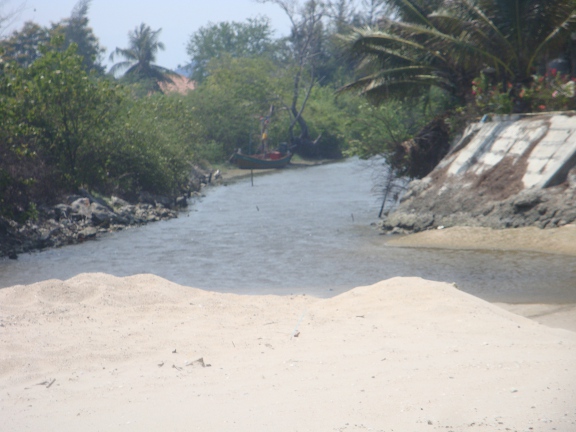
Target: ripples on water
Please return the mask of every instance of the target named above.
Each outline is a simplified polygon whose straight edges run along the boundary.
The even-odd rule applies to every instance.
[[[479,251],[392,248],[386,246],[386,238],[369,224],[376,221],[380,202],[372,192],[372,168],[364,162],[352,160],[344,162],[303,169],[291,169],[255,177],[253,188],[248,178],[230,185],[210,189],[206,197],[195,203],[177,219],[148,225],[105,236],[96,241],[43,252],[23,255],[16,261],[0,260],[0,287],[31,283],[52,278],[66,279],[80,273],[101,272],[122,276],[144,273],[151,273],[183,285],[224,292],[286,294],[303,292],[323,297],[331,296],[357,286],[370,284],[396,276],[413,276],[456,283],[462,290],[491,301],[522,302],[557,302],[576,301],[576,257],[523,252]]]

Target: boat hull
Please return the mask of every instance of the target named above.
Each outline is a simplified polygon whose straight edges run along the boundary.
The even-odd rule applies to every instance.
[[[284,168],[290,161],[293,155],[289,153],[279,158],[274,159],[261,156],[253,155],[251,156],[238,153],[234,155],[233,161],[239,168],[244,169],[269,169]]]

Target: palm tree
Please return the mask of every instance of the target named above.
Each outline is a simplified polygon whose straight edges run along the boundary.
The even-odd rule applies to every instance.
[[[128,33],[129,39],[129,47],[124,49],[118,48],[109,55],[112,62],[116,56],[122,56],[125,60],[115,64],[110,68],[110,73],[115,74],[125,69],[124,77],[133,82],[139,82],[146,81],[151,82],[154,89],[159,91],[158,82],[171,82],[169,75],[174,73],[169,70],[154,64],[157,52],[166,48],[159,40],[160,29],[154,31],[147,25],[143,23]]]
[[[350,51],[359,59],[358,70],[363,76],[346,86],[342,90],[357,89],[367,96],[378,99],[400,94],[407,95],[422,91],[422,87],[436,86],[448,91],[463,104],[472,81],[483,69],[490,68],[498,82],[524,85],[529,83],[537,65],[546,57],[557,55],[563,43],[568,40],[576,22],[576,6],[573,0],[389,0],[392,18],[383,17],[380,29],[358,29],[348,40]]]
[[[472,83],[475,77],[483,74],[483,82],[488,83],[491,90],[495,85],[497,98],[504,100],[503,109],[518,112],[530,111],[534,102],[522,97],[523,88],[531,88],[534,73],[545,67],[549,60],[561,54],[571,40],[576,20],[576,0],[388,0],[388,16],[381,19],[377,28],[356,29],[347,39],[350,51],[355,58],[360,77],[342,88],[341,91],[355,90],[377,102],[390,97],[405,97],[426,95],[431,87],[438,87],[453,96],[455,105],[464,106],[472,97]],[[401,143],[387,143],[388,162],[400,173],[420,178],[427,174],[447,152],[448,130],[444,119],[450,112],[446,112],[431,122],[411,140]]]

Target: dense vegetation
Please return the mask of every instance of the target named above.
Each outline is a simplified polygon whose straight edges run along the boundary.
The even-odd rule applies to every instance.
[[[575,86],[571,78],[576,70],[576,46],[573,39],[576,21],[576,2],[571,0],[387,0],[388,14],[382,17],[377,28],[356,29],[346,38],[357,62],[359,77],[343,89],[358,91],[374,102],[389,105],[390,100],[415,100],[424,94],[438,101],[438,89],[447,100],[438,117],[408,142],[398,141],[386,146],[384,152],[398,173],[421,178],[430,171],[430,165],[422,164],[423,160],[439,161],[448,149],[445,145],[447,128],[452,134],[458,130],[458,125],[484,114],[493,113],[503,114],[576,109]],[[361,147],[366,153],[372,151],[362,142]]]
[[[285,12],[292,24],[290,36],[276,38],[266,18],[208,25],[193,33],[188,42],[189,67],[197,89],[186,94],[162,92],[162,83],[170,83],[175,74],[154,62],[158,51],[164,49],[160,31],[143,24],[128,33],[128,47],[115,49],[110,58],[120,60],[107,75],[102,64],[103,50],[88,24],[89,0],[80,0],[69,17],[46,28],[30,22],[0,41],[1,58],[0,71],[0,215],[21,221],[35,215],[37,204],[49,204],[81,187],[96,193],[134,199],[143,191],[173,196],[187,190],[192,166],[224,163],[236,149],[252,152],[260,142],[260,117],[273,113],[268,133],[271,143],[287,142],[292,149],[304,157],[339,157],[343,154],[383,155],[398,175],[421,177],[431,170],[447,148],[449,140],[467,120],[488,112],[523,112],[532,110],[571,109],[574,104],[574,83],[569,80],[574,64],[574,0],[359,0],[259,0],[275,4]],[[555,68],[546,67],[553,58],[558,62]]]

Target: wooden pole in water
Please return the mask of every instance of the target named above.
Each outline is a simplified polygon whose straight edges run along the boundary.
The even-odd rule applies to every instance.
[[[253,177],[253,169],[251,169],[251,184],[252,188],[254,186]]]
[[[393,183],[394,178],[391,171],[389,170],[387,174],[386,184],[384,188],[384,196],[380,210],[378,217],[379,218],[381,218],[386,204],[387,198]]]

